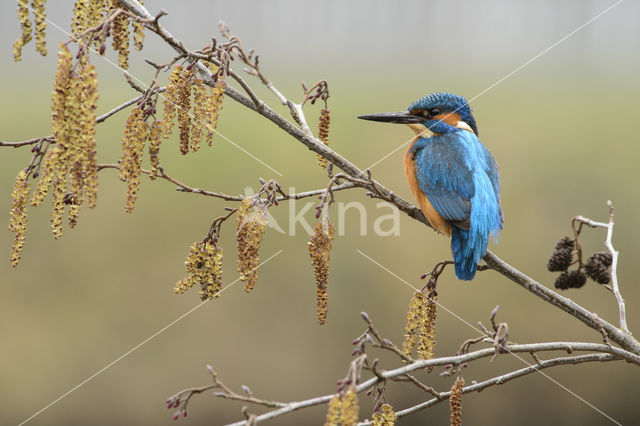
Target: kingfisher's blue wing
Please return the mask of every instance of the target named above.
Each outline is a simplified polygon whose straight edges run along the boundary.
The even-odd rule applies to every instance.
[[[500,223],[504,223],[504,216],[500,201],[500,179],[498,170],[498,166],[493,156],[487,149],[483,147],[484,149],[486,161],[486,166],[485,171],[490,180],[495,194],[498,201],[499,214],[500,218]]]
[[[475,192],[472,171],[469,161],[465,157],[465,148],[456,138],[460,137],[457,131],[425,139],[421,137],[413,147],[417,148],[414,159],[416,176],[420,188],[425,194],[436,211],[446,220],[468,229],[468,222],[471,212],[471,199]]]

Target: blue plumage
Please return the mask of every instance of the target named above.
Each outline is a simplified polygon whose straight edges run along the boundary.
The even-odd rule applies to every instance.
[[[500,184],[495,160],[475,135],[470,132],[447,125],[451,131],[427,138],[419,138],[413,146],[416,176],[421,189],[437,212],[446,220],[452,224],[451,237],[451,245],[457,278],[470,281],[475,275],[477,264],[486,252],[489,234],[496,236],[502,226],[502,210],[500,206],[499,191]]]
[[[418,135],[404,158],[410,186],[426,217],[432,225],[444,222],[447,228],[441,232],[451,233],[451,248],[454,260],[456,276],[462,280],[471,280],[475,275],[478,263],[486,253],[488,240],[492,234],[495,239],[502,228],[503,218],[500,197],[500,181],[497,163],[478,138],[478,129],[466,98],[448,93],[435,93],[426,96],[411,104],[406,112],[374,114],[359,117],[368,120],[407,124],[415,130]],[[424,195],[428,202],[424,202]]]

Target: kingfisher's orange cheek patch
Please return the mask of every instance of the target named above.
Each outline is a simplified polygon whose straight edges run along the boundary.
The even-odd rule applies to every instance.
[[[432,118],[435,119],[440,120],[454,127],[457,127],[458,122],[460,122],[461,118],[461,116],[454,112],[450,112],[452,113],[448,113],[440,114]]]

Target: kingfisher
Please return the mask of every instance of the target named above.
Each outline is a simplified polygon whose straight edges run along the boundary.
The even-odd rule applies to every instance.
[[[473,280],[478,263],[486,253],[489,237],[497,238],[504,220],[500,194],[500,181],[497,163],[492,155],[479,139],[477,126],[468,102],[464,97],[448,93],[432,93],[412,103],[406,111],[361,115],[359,119],[407,125],[416,133],[404,157],[405,174],[413,196],[433,229],[451,238],[451,245],[456,277],[461,280]]]

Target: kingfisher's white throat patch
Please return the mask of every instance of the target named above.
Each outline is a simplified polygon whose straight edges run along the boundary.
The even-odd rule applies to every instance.
[[[406,125],[409,127],[415,132],[416,136],[421,137],[428,138],[433,136],[434,134],[432,131],[422,124],[416,123],[411,123]]]

